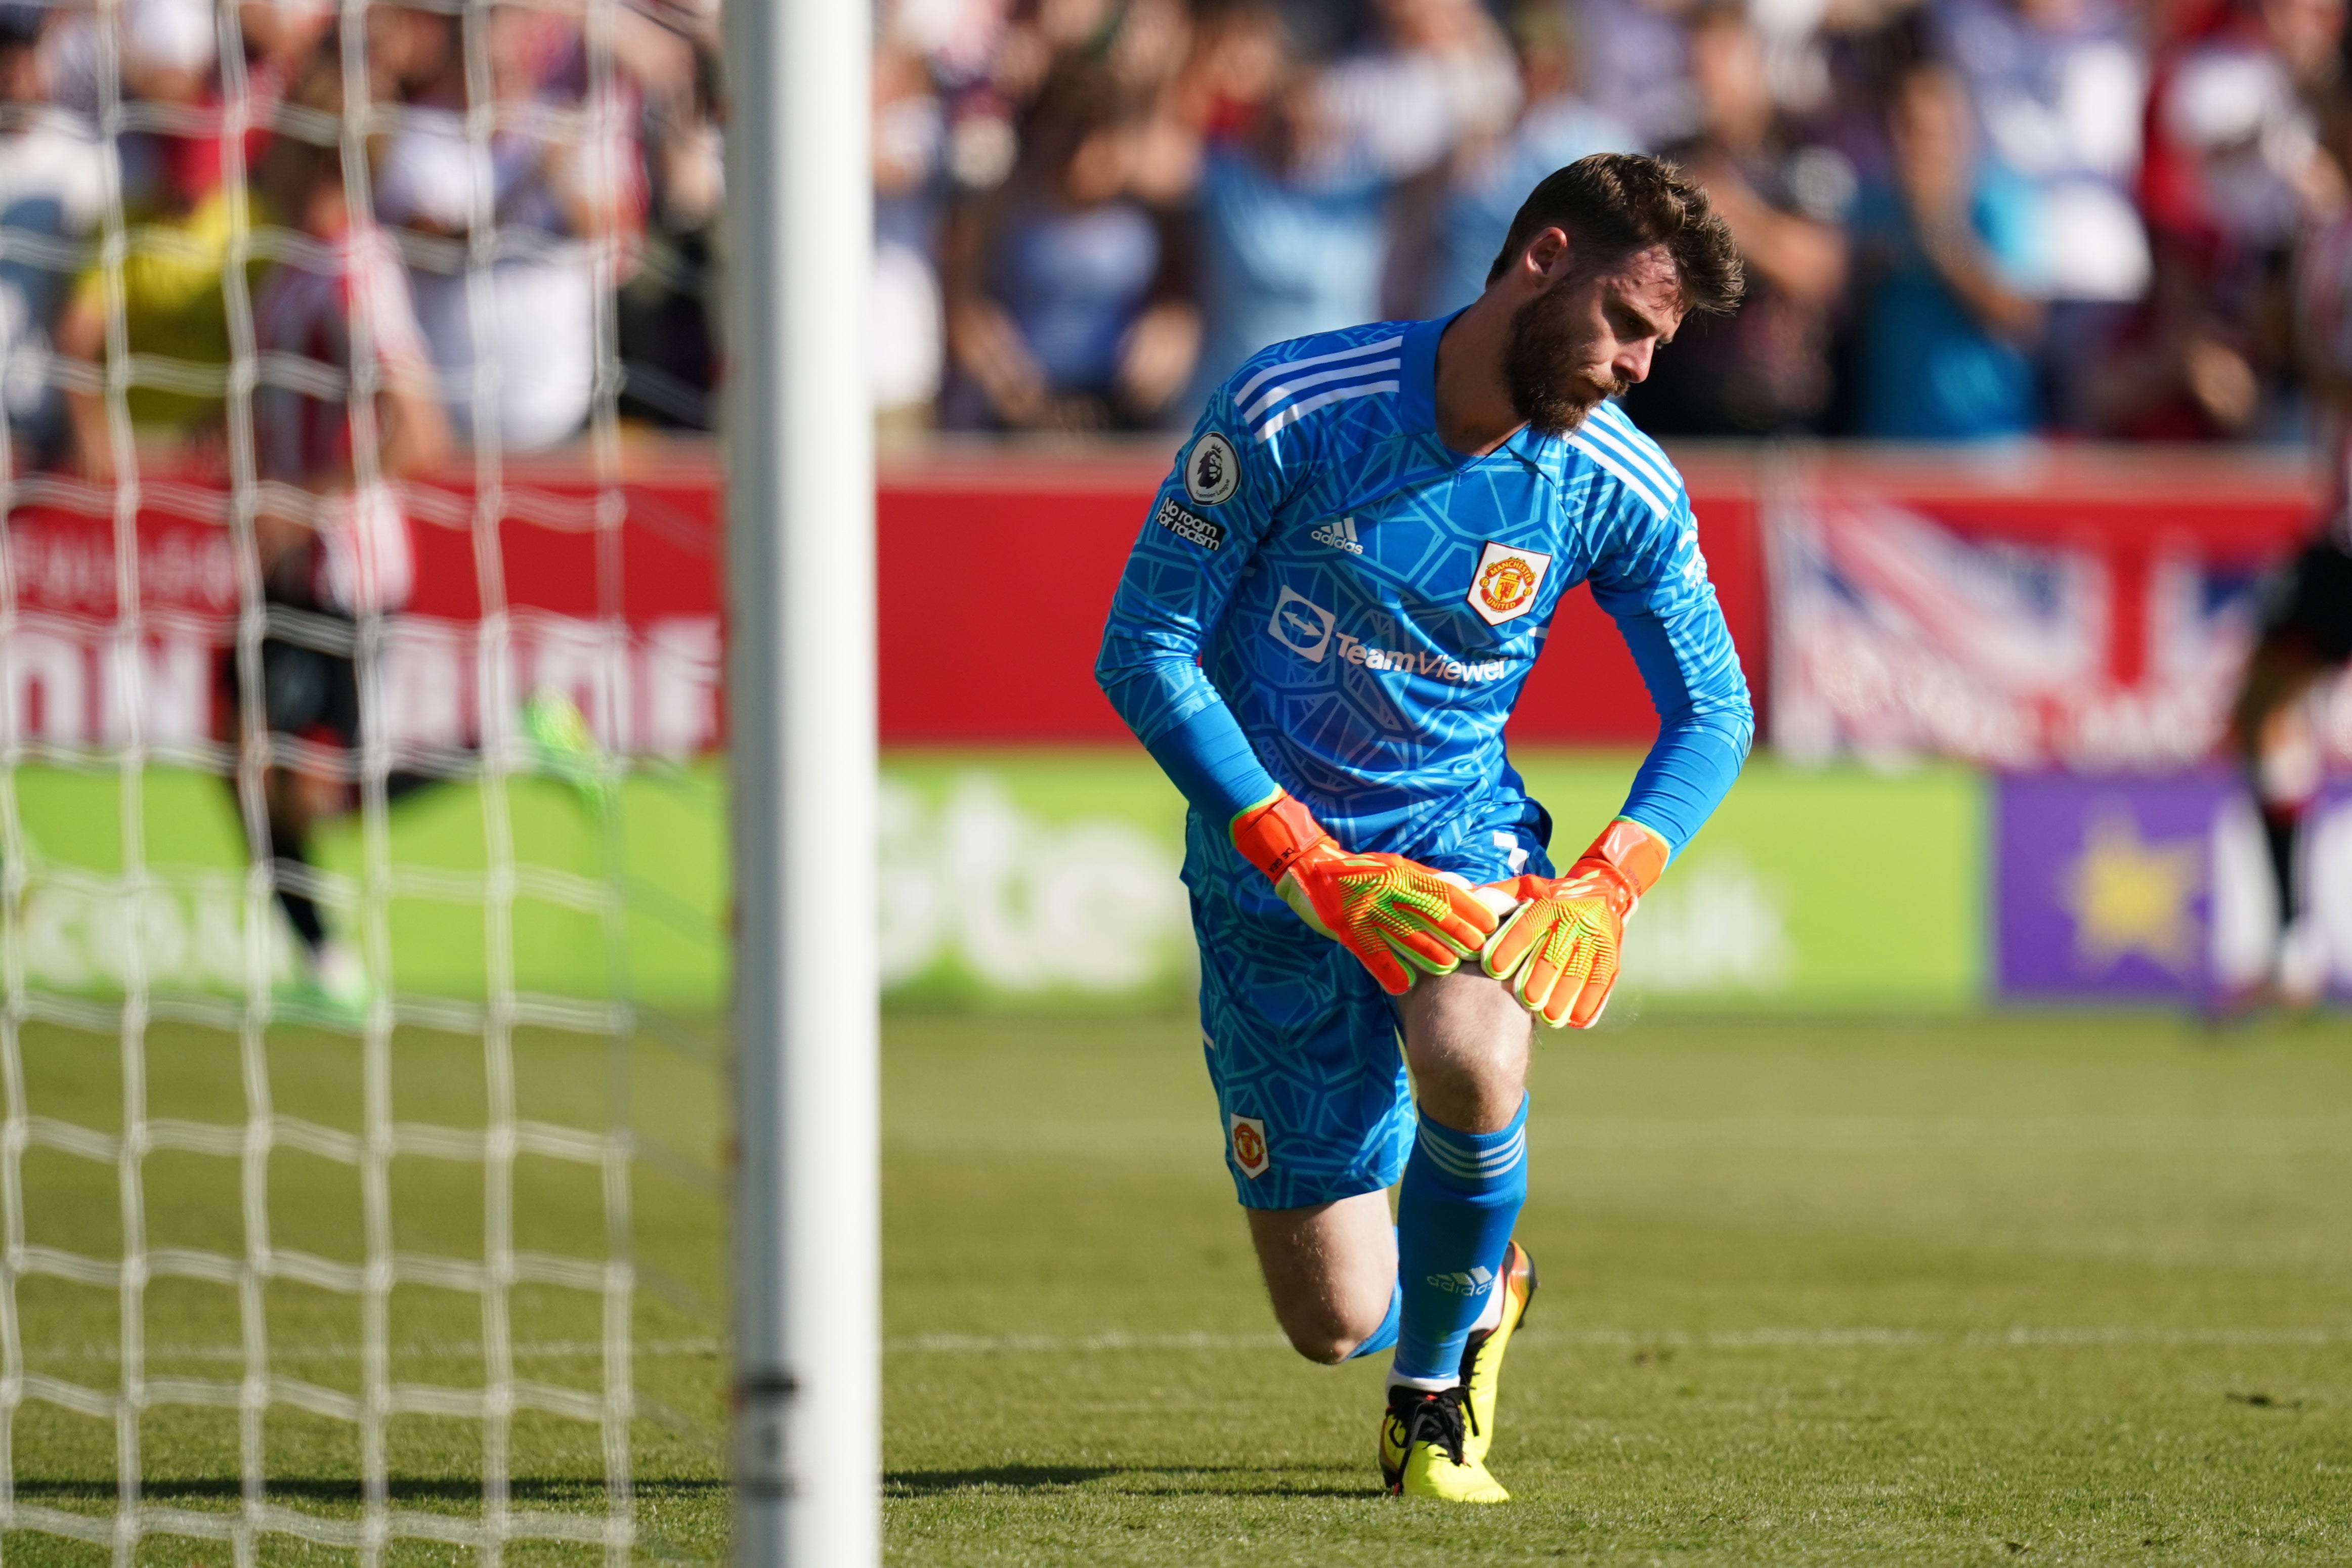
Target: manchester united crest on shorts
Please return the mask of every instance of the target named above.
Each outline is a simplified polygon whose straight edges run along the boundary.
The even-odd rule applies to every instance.
[[[1466,600],[1472,609],[1490,625],[1500,625],[1528,613],[1536,603],[1540,584],[1553,559],[1549,553],[1488,541],[1479,558]]]
[[[1234,1114],[1229,1117],[1230,1146],[1234,1163],[1246,1176],[1254,1178],[1265,1173],[1270,1165],[1270,1155],[1265,1134],[1265,1124],[1263,1119]]]

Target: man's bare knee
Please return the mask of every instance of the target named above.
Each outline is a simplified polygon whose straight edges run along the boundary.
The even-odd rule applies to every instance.
[[[1293,1349],[1307,1360],[1318,1365],[1335,1366],[1345,1363],[1366,1336],[1340,1337],[1313,1336],[1293,1333],[1288,1337]]]
[[[1444,1125],[1465,1133],[1487,1133],[1507,1125],[1517,1113],[1524,1088],[1531,1036],[1529,1017],[1502,984],[1466,969],[1453,976],[1420,979],[1401,1008],[1407,1052],[1421,1108]]]
[[[1249,1210],[1250,1228],[1275,1314],[1291,1345],[1302,1357],[1325,1365],[1343,1361],[1382,1326],[1395,1283],[1395,1254],[1385,1195],[1375,1192],[1297,1210]]]
[[[1336,1312],[1302,1312],[1282,1318],[1282,1327],[1293,1349],[1307,1360],[1324,1365],[1336,1365],[1344,1362],[1381,1327],[1381,1317],[1364,1322],[1352,1321]]]

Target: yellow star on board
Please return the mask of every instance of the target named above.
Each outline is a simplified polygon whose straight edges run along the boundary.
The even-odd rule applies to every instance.
[[[2064,897],[2075,919],[2077,955],[2087,964],[2105,969],[2135,951],[2187,976],[2195,967],[2197,934],[2189,906],[2203,880],[2204,844],[2196,839],[2152,842],[2143,839],[2128,809],[2116,802],[2102,808],[2090,822],[2083,852],[2064,873]]]

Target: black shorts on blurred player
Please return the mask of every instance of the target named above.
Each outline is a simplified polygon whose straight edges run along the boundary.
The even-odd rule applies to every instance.
[[[2331,538],[2307,544],[2273,587],[2261,628],[2263,643],[2291,645],[2326,664],[2339,664],[2352,660],[2352,551]]]
[[[288,625],[289,618],[272,613],[272,624],[260,643],[261,693],[266,727],[271,733],[355,749],[359,740],[360,720],[355,662],[349,651],[357,632],[352,617],[338,610],[320,606],[312,595],[270,583],[265,589],[265,603],[273,611],[299,611],[307,625]],[[229,711],[245,710],[245,653],[240,643],[223,669]]]

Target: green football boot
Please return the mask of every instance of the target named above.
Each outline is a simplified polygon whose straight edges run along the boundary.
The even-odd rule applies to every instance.
[[[543,691],[525,703],[521,715],[524,735],[530,743],[533,771],[572,786],[593,816],[611,804],[606,761],[583,715],[567,695]]]

